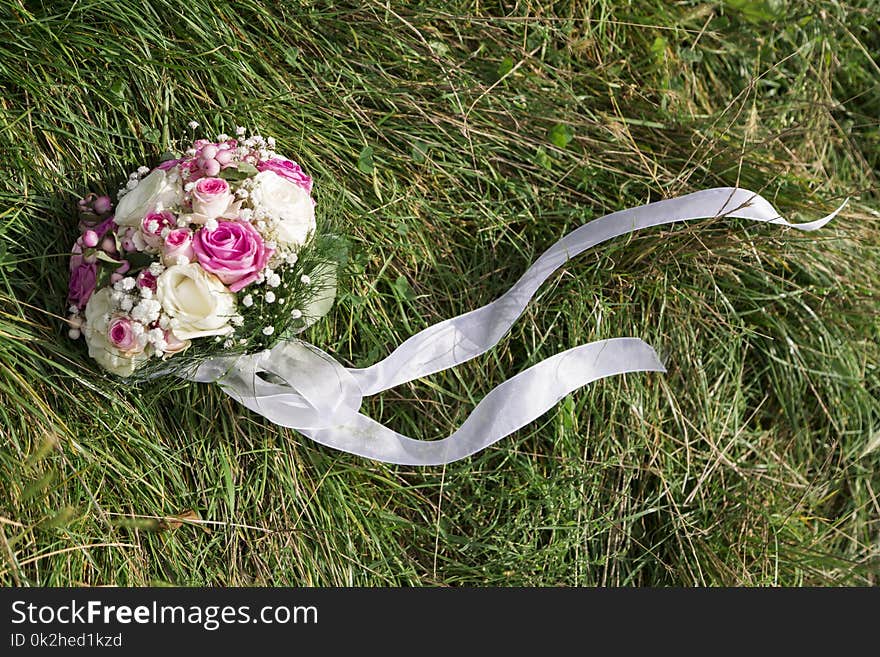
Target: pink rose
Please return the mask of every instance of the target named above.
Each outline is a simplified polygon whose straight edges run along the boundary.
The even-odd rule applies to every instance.
[[[198,180],[192,192],[192,212],[200,217],[202,223],[207,220],[218,218],[229,210],[233,197],[227,182],[221,178],[213,177],[203,177]]]
[[[142,221],[141,230],[143,238],[147,245],[154,248],[160,248],[163,242],[162,230],[173,228],[177,224],[173,213],[166,211],[160,213],[151,212],[146,215]]]
[[[71,261],[71,268],[69,282],[68,304],[80,309],[84,308],[95,289],[97,277],[97,267],[95,263],[86,263],[81,256],[75,256]],[[74,267],[74,261],[76,257],[78,264]]]
[[[203,269],[216,275],[233,292],[237,292],[253,282],[264,268],[274,250],[266,248],[261,236],[250,223],[235,221],[221,221],[215,230],[199,229],[193,241],[193,249]]]
[[[305,174],[299,164],[290,160],[282,158],[272,158],[262,161],[257,164],[258,171],[271,171],[282,177],[292,181],[310,193],[313,186],[312,178]]]
[[[142,349],[133,330],[131,320],[126,317],[118,317],[111,320],[108,328],[108,339],[112,346],[124,353],[132,353],[142,351]]]
[[[191,230],[187,228],[180,228],[169,231],[164,239],[163,262],[167,265],[172,265],[177,264],[178,259],[182,257],[189,261],[194,260],[193,239],[193,235]]]

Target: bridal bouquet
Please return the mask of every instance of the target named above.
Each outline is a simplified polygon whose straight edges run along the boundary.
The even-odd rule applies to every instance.
[[[115,210],[109,197],[91,194],[79,201],[81,234],[72,249],[68,298],[70,338],[84,337],[91,357],[112,373],[125,377],[140,373],[177,370],[218,353],[249,353],[263,349],[300,331],[329,310],[335,293],[335,268],[329,255],[333,238],[317,230],[312,180],[297,163],[275,151],[275,140],[237,128],[235,138],[222,134],[214,140],[197,139],[178,157],[165,160],[155,168],[139,167],[119,192]]]
[[[237,129],[235,139],[221,134],[213,141],[198,139],[179,157],[168,159],[152,170],[141,166],[119,192],[115,212],[109,197],[90,195],[80,201],[80,232],[70,260],[69,312],[70,337],[85,337],[90,355],[104,368],[122,377],[173,374],[196,382],[213,383],[248,409],[325,445],[376,460],[407,465],[446,464],[480,451],[540,416],[566,395],[605,376],[666,370],[654,350],[638,337],[619,337],[577,345],[519,372],[490,391],[455,432],[440,440],[414,440],[360,413],[363,398],[464,363],[492,349],[516,322],[543,282],[578,254],[611,239],[651,227],[709,218],[738,218],[810,231],[821,228],[842,209],[810,223],[790,224],[762,196],[741,188],[715,188],[614,212],[580,226],[548,248],[508,291],[488,305],[440,322],[410,337],[377,363],[365,368],[347,368],[319,348],[293,337],[331,308],[336,289],[335,238],[316,221],[311,178],[293,161],[276,153],[274,140]]]

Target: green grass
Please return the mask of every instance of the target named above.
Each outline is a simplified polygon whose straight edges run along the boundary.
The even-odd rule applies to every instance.
[[[311,8],[287,1],[0,2],[0,583],[8,585],[812,585],[874,584],[880,571],[880,318],[880,121],[877,0],[680,2],[658,0],[410,5],[379,2]],[[216,132],[244,124],[271,134],[315,176],[318,203],[346,227],[354,245],[344,291],[331,314],[306,337],[355,367],[372,363],[420,328],[494,299],[554,240],[593,216],[705,187],[738,184],[762,193],[793,221],[817,218],[852,196],[848,209],[828,228],[806,235],[741,220],[646,231],[583,255],[547,284],[508,337],[494,351],[460,367],[367,400],[365,412],[412,437],[431,439],[450,433],[489,389],[547,356],[589,340],[635,334],[658,348],[669,366],[668,376],[634,375],[599,382],[568,397],[536,422],[475,457],[438,469],[387,466],[329,450],[246,411],[211,386],[159,381],[131,387],[102,374],[63,328],[67,248],[75,236],[74,200],[88,190],[114,191],[128,170],[157,159],[192,118]]]

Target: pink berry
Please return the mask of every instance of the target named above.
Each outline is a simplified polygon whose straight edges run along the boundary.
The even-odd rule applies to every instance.
[[[229,150],[222,150],[215,155],[215,160],[222,166],[230,163],[233,159],[233,153]]]
[[[97,246],[99,238],[96,232],[92,230],[87,230],[83,235],[83,242],[86,247],[92,248]]]
[[[209,144],[202,148],[200,155],[206,160],[210,160],[214,158],[218,153],[218,149],[216,145],[212,144]]]
[[[206,175],[209,176],[216,176],[219,172],[221,167],[219,161],[212,159],[207,161],[203,168]]]
[[[123,279],[123,275],[118,273],[112,273],[110,279],[111,284],[115,284]]]
[[[105,195],[97,197],[93,203],[93,208],[96,213],[100,215],[108,213],[112,208],[112,203],[109,197]]]
[[[122,248],[127,252],[131,252],[136,250],[135,245],[132,239],[127,238],[122,240]]]
[[[101,243],[101,249],[106,252],[111,254],[116,252],[116,241],[112,236],[108,235],[104,237]]]

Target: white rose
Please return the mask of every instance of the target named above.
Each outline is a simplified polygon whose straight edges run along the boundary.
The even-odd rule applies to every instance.
[[[134,356],[126,355],[111,345],[107,338],[108,323],[113,307],[111,298],[112,290],[108,286],[91,295],[85,310],[85,322],[82,328],[85,339],[89,349],[89,355],[108,371],[121,377],[129,376],[148,359],[148,355],[142,351]]]
[[[277,220],[275,240],[281,245],[296,246],[304,244],[310,233],[314,231],[316,226],[314,204],[308,192],[295,183],[267,170],[259,173],[253,179],[253,187],[250,193],[250,199],[255,209],[261,209],[270,217]]]
[[[156,299],[161,303],[166,314],[170,317],[169,326],[177,338],[183,341],[200,337],[229,334],[233,329],[228,320],[235,314],[235,297],[217,277],[203,269],[197,262],[168,267],[157,279]]]
[[[182,191],[178,175],[170,177],[165,170],[156,169],[141,180],[137,186],[120,199],[115,212],[115,223],[122,226],[140,227],[142,221],[147,214],[156,210],[161,205],[162,209],[167,209],[179,203],[182,197]]]

